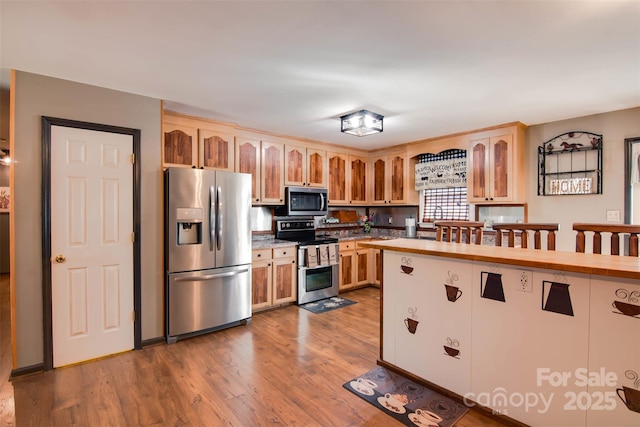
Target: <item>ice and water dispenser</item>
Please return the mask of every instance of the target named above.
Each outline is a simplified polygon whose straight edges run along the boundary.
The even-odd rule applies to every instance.
[[[177,240],[177,245],[181,245],[202,244],[203,208],[177,208],[176,212]]]

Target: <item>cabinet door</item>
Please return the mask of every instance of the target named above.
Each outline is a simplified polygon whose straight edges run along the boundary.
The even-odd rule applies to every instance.
[[[343,205],[348,204],[347,184],[349,177],[347,165],[348,161],[348,157],[346,154],[338,153],[327,153],[329,163],[329,167],[328,176],[329,174],[328,196],[330,205]]]
[[[307,155],[306,169],[307,173],[307,186],[313,187],[326,188],[327,186],[328,165],[327,158],[327,151],[307,148]]]
[[[242,138],[238,138],[236,141],[236,150],[237,154],[236,159],[236,172],[244,173],[248,173],[252,175],[252,204],[259,204],[261,200],[261,158],[260,141]]]
[[[406,156],[398,154],[398,155],[389,156],[387,162],[389,169],[388,175],[390,176],[390,180],[388,180],[388,195],[389,203],[396,204],[407,204],[407,185],[408,181],[407,176],[407,165]]]
[[[349,156],[350,182],[349,204],[362,205],[367,203],[367,189],[366,185],[367,163],[365,158],[353,156]]]
[[[469,201],[484,201],[489,199],[489,189],[487,185],[489,182],[489,139],[473,140],[470,147],[470,154],[468,170],[468,197]]]
[[[203,129],[199,129],[199,165],[205,169],[212,169],[234,172],[234,136],[229,134]]]
[[[372,271],[372,283],[376,285],[380,286],[382,277],[382,260],[381,251],[378,249],[372,249],[372,262],[373,266]]]
[[[307,169],[306,162],[307,158],[306,155],[306,149],[302,147],[286,145],[285,150],[285,186],[306,186],[306,181],[305,174]]]
[[[162,159],[163,167],[173,167],[177,166],[188,167],[197,167],[197,128],[174,124],[166,121],[163,124],[163,142]]]
[[[273,268],[271,259],[252,262],[252,310],[255,311],[271,306],[272,294],[272,284]]]
[[[284,144],[267,142],[262,141],[262,185],[261,200],[262,204],[280,205],[284,203]]]
[[[284,258],[274,258],[273,263],[273,283],[272,300],[273,304],[277,304],[295,301],[297,297],[296,288],[297,283],[296,276],[297,269],[294,257],[288,257]]]
[[[380,157],[372,159],[372,191],[371,200],[372,204],[387,204],[386,187],[386,178],[387,168],[386,157]]]
[[[369,249],[363,249],[365,248],[356,250],[356,269],[355,276],[356,274],[355,283],[357,285],[365,285],[370,283],[369,278],[369,274],[371,262],[371,258]]]
[[[339,277],[339,290],[345,290],[351,288],[355,286],[356,274],[356,256],[355,251],[340,252]]]
[[[513,178],[513,163],[512,159],[513,143],[513,135],[504,135],[490,138],[490,155],[490,179],[491,189],[490,200],[497,201],[511,201],[511,182]]]

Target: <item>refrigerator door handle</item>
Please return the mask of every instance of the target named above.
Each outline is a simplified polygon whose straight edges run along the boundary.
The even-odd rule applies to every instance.
[[[209,220],[209,250],[212,251],[214,250],[213,246],[215,237],[214,232],[215,234],[215,213],[216,215],[215,208],[215,199],[214,188],[212,185],[210,188],[210,197]]]
[[[218,185],[216,196],[216,244],[217,250],[221,250],[222,230],[220,208],[222,193],[222,188]]]
[[[181,282],[206,281],[219,278],[231,277],[244,273],[249,271],[248,267],[243,269],[230,272],[228,272],[215,274],[200,276],[184,277],[176,278],[175,277],[174,282]]]

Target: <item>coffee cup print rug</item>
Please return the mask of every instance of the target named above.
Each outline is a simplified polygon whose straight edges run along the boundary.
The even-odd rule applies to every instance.
[[[426,387],[382,367],[378,367],[345,383],[343,387],[407,426],[433,427],[447,427],[452,426],[465,415],[469,408]]]

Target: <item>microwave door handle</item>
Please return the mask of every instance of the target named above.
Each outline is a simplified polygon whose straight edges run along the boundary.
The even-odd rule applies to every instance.
[[[319,193],[321,202],[320,209],[320,211],[324,211],[325,209],[325,199],[323,193]]]
[[[221,249],[222,232],[222,228],[220,208],[222,193],[222,189],[218,185],[216,193],[216,243],[217,251]]]
[[[209,250],[212,251],[214,250],[215,228],[216,217],[215,204],[215,200],[214,187],[210,185],[209,194],[210,199],[209,210]]]

